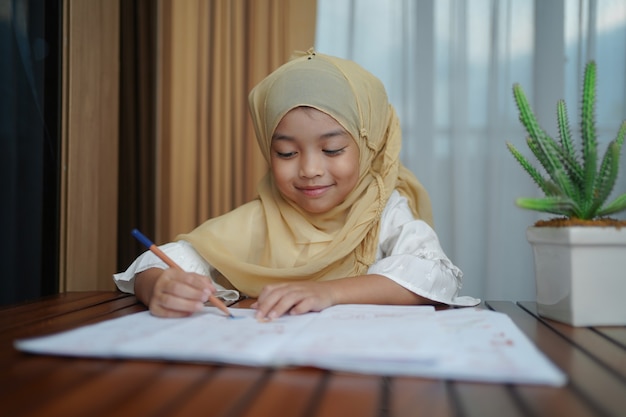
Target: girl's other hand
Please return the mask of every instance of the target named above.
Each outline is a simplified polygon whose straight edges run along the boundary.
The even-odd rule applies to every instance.
[[[331,286],[326,282],[307,281],[305,282],[276,284],[264,287],[257,300],[251,307],[257,310],[256,314],[256,318],[261,320],[266,319],[273,320],[285,314],[290,314],[295,315],[315,311],[320,311],[333,305],[333,301],[331,295]]]

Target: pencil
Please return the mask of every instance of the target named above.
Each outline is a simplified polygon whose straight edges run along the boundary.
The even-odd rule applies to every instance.
[[[183,271],[181,267],[170,258],[159,248],[137,229],[133,229],[131,233],[137,240],[145,246],[156,255],[170,267],[178,270]],[[212,294],[209,294],[209,301],[227,315],[231,318],[235,318],[223,302]]]

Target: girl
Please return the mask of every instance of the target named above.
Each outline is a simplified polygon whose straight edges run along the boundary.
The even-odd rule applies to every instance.
[[[259,146],[271,169],[258,186],[258,198],[222,216],[210,220],[161,248],[187,272],[170,269],[150,252],[143,253],[124,273],[113,275],[119,290],[134,293],[156,316],[177,317],[189,315],[201,309],[212,292],[224,298],[238,297],[237,291],[257,299],[252,307],[257,309],[257,317],[273,319],[284,314],[300,314],[344,303],[385,304],[425,304],[474,305],[481,301],[470,297],[459,297],[462,273],[445,255],[432,228],[431,206],[427,193],[417,180],[399,161],[401,133],[397,116],[380,81],[354,62],[309,51],[283,65],[258,84],[249,94],[249,106]]]

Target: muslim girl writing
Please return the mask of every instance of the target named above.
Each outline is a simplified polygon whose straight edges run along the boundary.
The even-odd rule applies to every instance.
[[[257,299],[253,306],[258,318],[271,319],[284,315],[319,311],[336,304],[384,304],[407,305],[423,304],[476,305],[480,300],[460,295],[462,273],[446,256],[432,227],[431,205],[426,191],[410,171],[400,163],[401,132],[398,119],[380,80],[354,62],[313,52],[309,52],[291,60],[262,80],[249,94],[249,106],[259,146],[269,166],[268,172],[258,186],[258,198],[226,214],[207,221],[189,233],[177,236],[176,241],[159,247],[185,271],[171,269],[151,252],[143,253],[125,272],[113,275],[119,290],[135,294],[156,316],[183,317],[202,309],[211,293],[227,299],[243,294]]]

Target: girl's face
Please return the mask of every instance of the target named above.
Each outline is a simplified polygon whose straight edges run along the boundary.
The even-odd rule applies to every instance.
[[[271,144],[271,168],[277,187],[284,197],[292,201],[305,211],[314,214],[324,213],[342,203],[356,185],[359,177],[359,148],[349,133],[334,119],[325,113],[312,108],[297,107],[291,110],[283,117],[274,132]]]

